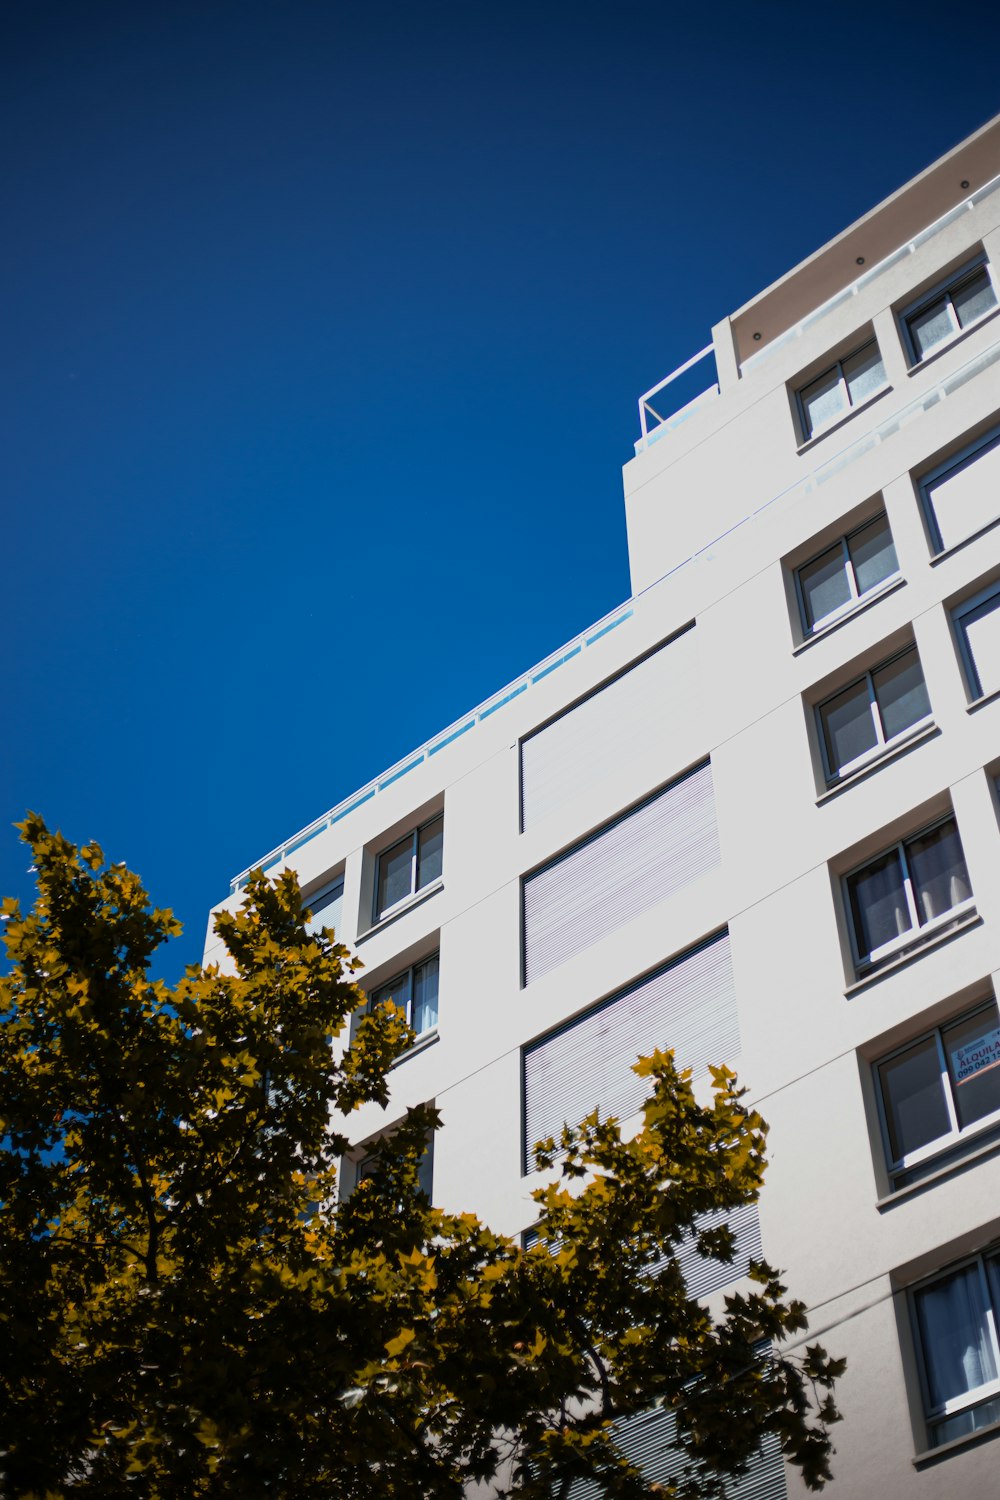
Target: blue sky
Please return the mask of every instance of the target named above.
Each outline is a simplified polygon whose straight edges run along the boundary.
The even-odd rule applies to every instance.
[[[554,3],[361,5],[314,0],[56,4],[34,0],[0,17],[0,145],[6,229],[0,239],[0,457],[4,523],[4,726],[0,765],[0,892],[31,898],[27,861],[10,825],[31,806],[76,841],[94,838],[142,874],[158,903],[173,905],[186,930],[157,967],[169,978],[200,957],[209,905],[225,896],[231,876],[623,600],[629,594],[620,470],[637,435],[636,396],[708,342],[710,327],[999,110],[997,9],[972,0],[949,36],[938,8],[896,3],[827,7]]]

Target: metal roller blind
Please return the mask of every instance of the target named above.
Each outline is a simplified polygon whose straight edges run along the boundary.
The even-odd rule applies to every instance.
[[[757,1204],[745,1204],[727,1213],[720,1211],[703,1216],[699,1221],[699,1231],[727,1221],[735,1239],[734,1259],[730,1262],[704,1258],[698,1254],[694,1237],[681,1243],[678,1248],[677,1257],[689,1295],[703,1297],[745,1276],[751,1259],[761,1259],[762,1251]]]
[[[948,469],[928,477],[922,488],[932,513],[931,518],[937,529],[942,550],[952,546],[1000,515],[1000,434],[994,432],[981,444]]]
[[[627,1458],[640,1469],[647,1484],[665,1484],[680,1479],[685,1470],[686,1457],[675,1445],[676,1420],[673,1413],[662,1408],[655,1408],[614,1424],[615,1436]],[[774,1434],[766,1434],[761,1443],[758,1456],[752,1461],[748,1473],[738,1481],[733,1481],[727,1491],[730,1500],[788,1500],[779,1438]],[[569,1500],[602,1500],[605,1491],[598,1481],[577,1481],[570,1487]]]
[[[727,930],[675,959],[662,968],[524,1048],[522,1057],[524,1113],[524,1164],[528,1171],[533,1145],[541,1139],[559,1135],[564,1123],[577,1124],[597,1106],[604,1117],[626,1118],[638,1111],[648,1094],[648,1084],[631,1070],[638,1057],[659,1048],[673,1047],[678,1066],[692,1068],[696,1077],[706,1072],[709,1064],[730,1063],[741,1050],[732,974],[729,936]]]
[[[695,642],[693,625],[521,742],[521,829],[527,829],[556,808],[598,782],[610,771],[637,757],[644,747],[665,742],[692,682]]]
[[[522,881],[524,981],[526,985],[714,867],[720,859],[710,761],[706,761]]]

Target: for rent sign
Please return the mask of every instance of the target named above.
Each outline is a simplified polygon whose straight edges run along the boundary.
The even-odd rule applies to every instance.
[[[952,1051],[952,1059],[956,1083],[961,1084],[968,1081],[982,1072],[1000,1064],[1000,1028],[991,1031],[973,1041]]]

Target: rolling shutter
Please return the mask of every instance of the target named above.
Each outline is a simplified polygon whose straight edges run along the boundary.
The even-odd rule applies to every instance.
[[[928,476],[921,487],[930,512],[929,518],[936,529],[942,551],[969,536],[1000,515],[1000,433],[993,431],[973,451],[951,465]]]
[[[716,866],[720,860],[710,761],[706,761],[523,880],[524,981],[526,985]]]
[[[615,1436],[627,1458],[640,1469],[647,1483],[665,1485],[682,1477],[687,1459],[674,1445],[676,1422],[672,1413],[661,1408],[654,1409],[615,1423]],[[758,1457],[752,1461],[748,1473],[738,1481],[733,1481],[726,1491],[731,1500],[786,1500],[787,1492],[779,1438],[774,1434],[766,1434],[761,1443]],[[604,1488],[596,1481],[575,1481],[569,1490],[569,1500],[603,1500]]]
[[[606,776],[608,772],[636,759],[652,745],[666,743],[693,679],[695,639],[693,626],[685,630],[521,742],[521,824],[523,831]]]
[[[729,935],[724,931],[523,1049],[522,1057],[524,1113],[524,1166],[527,1171],[535,1142],[559,1134],[565,1123],[577,1124],[597,1106],[605,1119],[612,1114],[623,1120],[638,1111],[648,1094],[648,1082],[631,1071],[638,1057],[659,1048],[673,1047],[678,1067],[691,1067],[696,1077],[705,1073],[709,1064],[730,1063],[741,1050],[732,975]]]

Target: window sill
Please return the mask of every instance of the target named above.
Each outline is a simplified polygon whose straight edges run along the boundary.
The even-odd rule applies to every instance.
[[[978,697],[967,705],[967,712],[972,713],[1000,699],[1000,687]]]
[[[837,432],[854,418],[891,393],[893,389],[892,385],[887,383],[860,403],[851,407],[842,415],[817,432],[812,434],[797,446],[796,453],[801,456],[809,452],[828,437]]]
[[[430,1047],[439,1040],[439,1033],[436,1026],[417,1036],[412,1046],[399,1056],[392,1064],[390,1070],[394,1069]]]
[[[850,787],[861,781],[901,755],[918,746],[925,741],[940,734],[940,730],[934,722],[921,724],[918,728],[899,737],[879,753],[838,780],[817,798],[816,806],[822,806]]]
[[[885,597],[906,584],[906,579],[900,575],[895,575],[857,601],[854,606],[840,614],[836,618],[821,626],[793,648],[792,656],[797,656]]]
[[[439,879],[433,882],[396,906],[388,913],[375,922],[356,938],[356,944],[360,944],[383,930],[443,889],[443,880]]]
[[[943,1150],[941,1154],[950,1158],[941,1165],[930,1170],[916,1181],[890,1191],[876,1200],[875,1209],[880,1212],[889,1209],[948,1177],[972,1166],[1000,1151],[1000,1138],[996,1134],[995,1124],[984,1132],[990,1137],[977,1145],[974,1138],[967,1143],[967,1149],[963,1152],[960,1145],[953,1144]]]
[[[936,1461],[946,1458],[955,1452],[996,1436],[1000,1431],[1000,1421],[986,1425],[977,1431],[963,1435],[914,1455],[911,1461],[914,1467],[918,1469],[929,1466]]]
[[[962,550],[996,527],[1000,519],[1000,514],[985,522],[967,536],[934,554],[929,558],[929,565],[935,567]]]
[[[939,358],[969,337],[1000,313],[1000,306],[995,306],[966,327],[959,330],[934,348],[922,359],[911,365],[907,372],[908,377],[916,376]]]
[[[982,916],[974,909],[957,919],[954,925],[946,926],[928,935],[925,940],[916,939],[913,947],[909,948],[898,957],[890,960],[848,985],[844,992],[845,998],[852,999],[859,993],[922,957],[929,951],[943,945],[969,929],[982,923]]]

